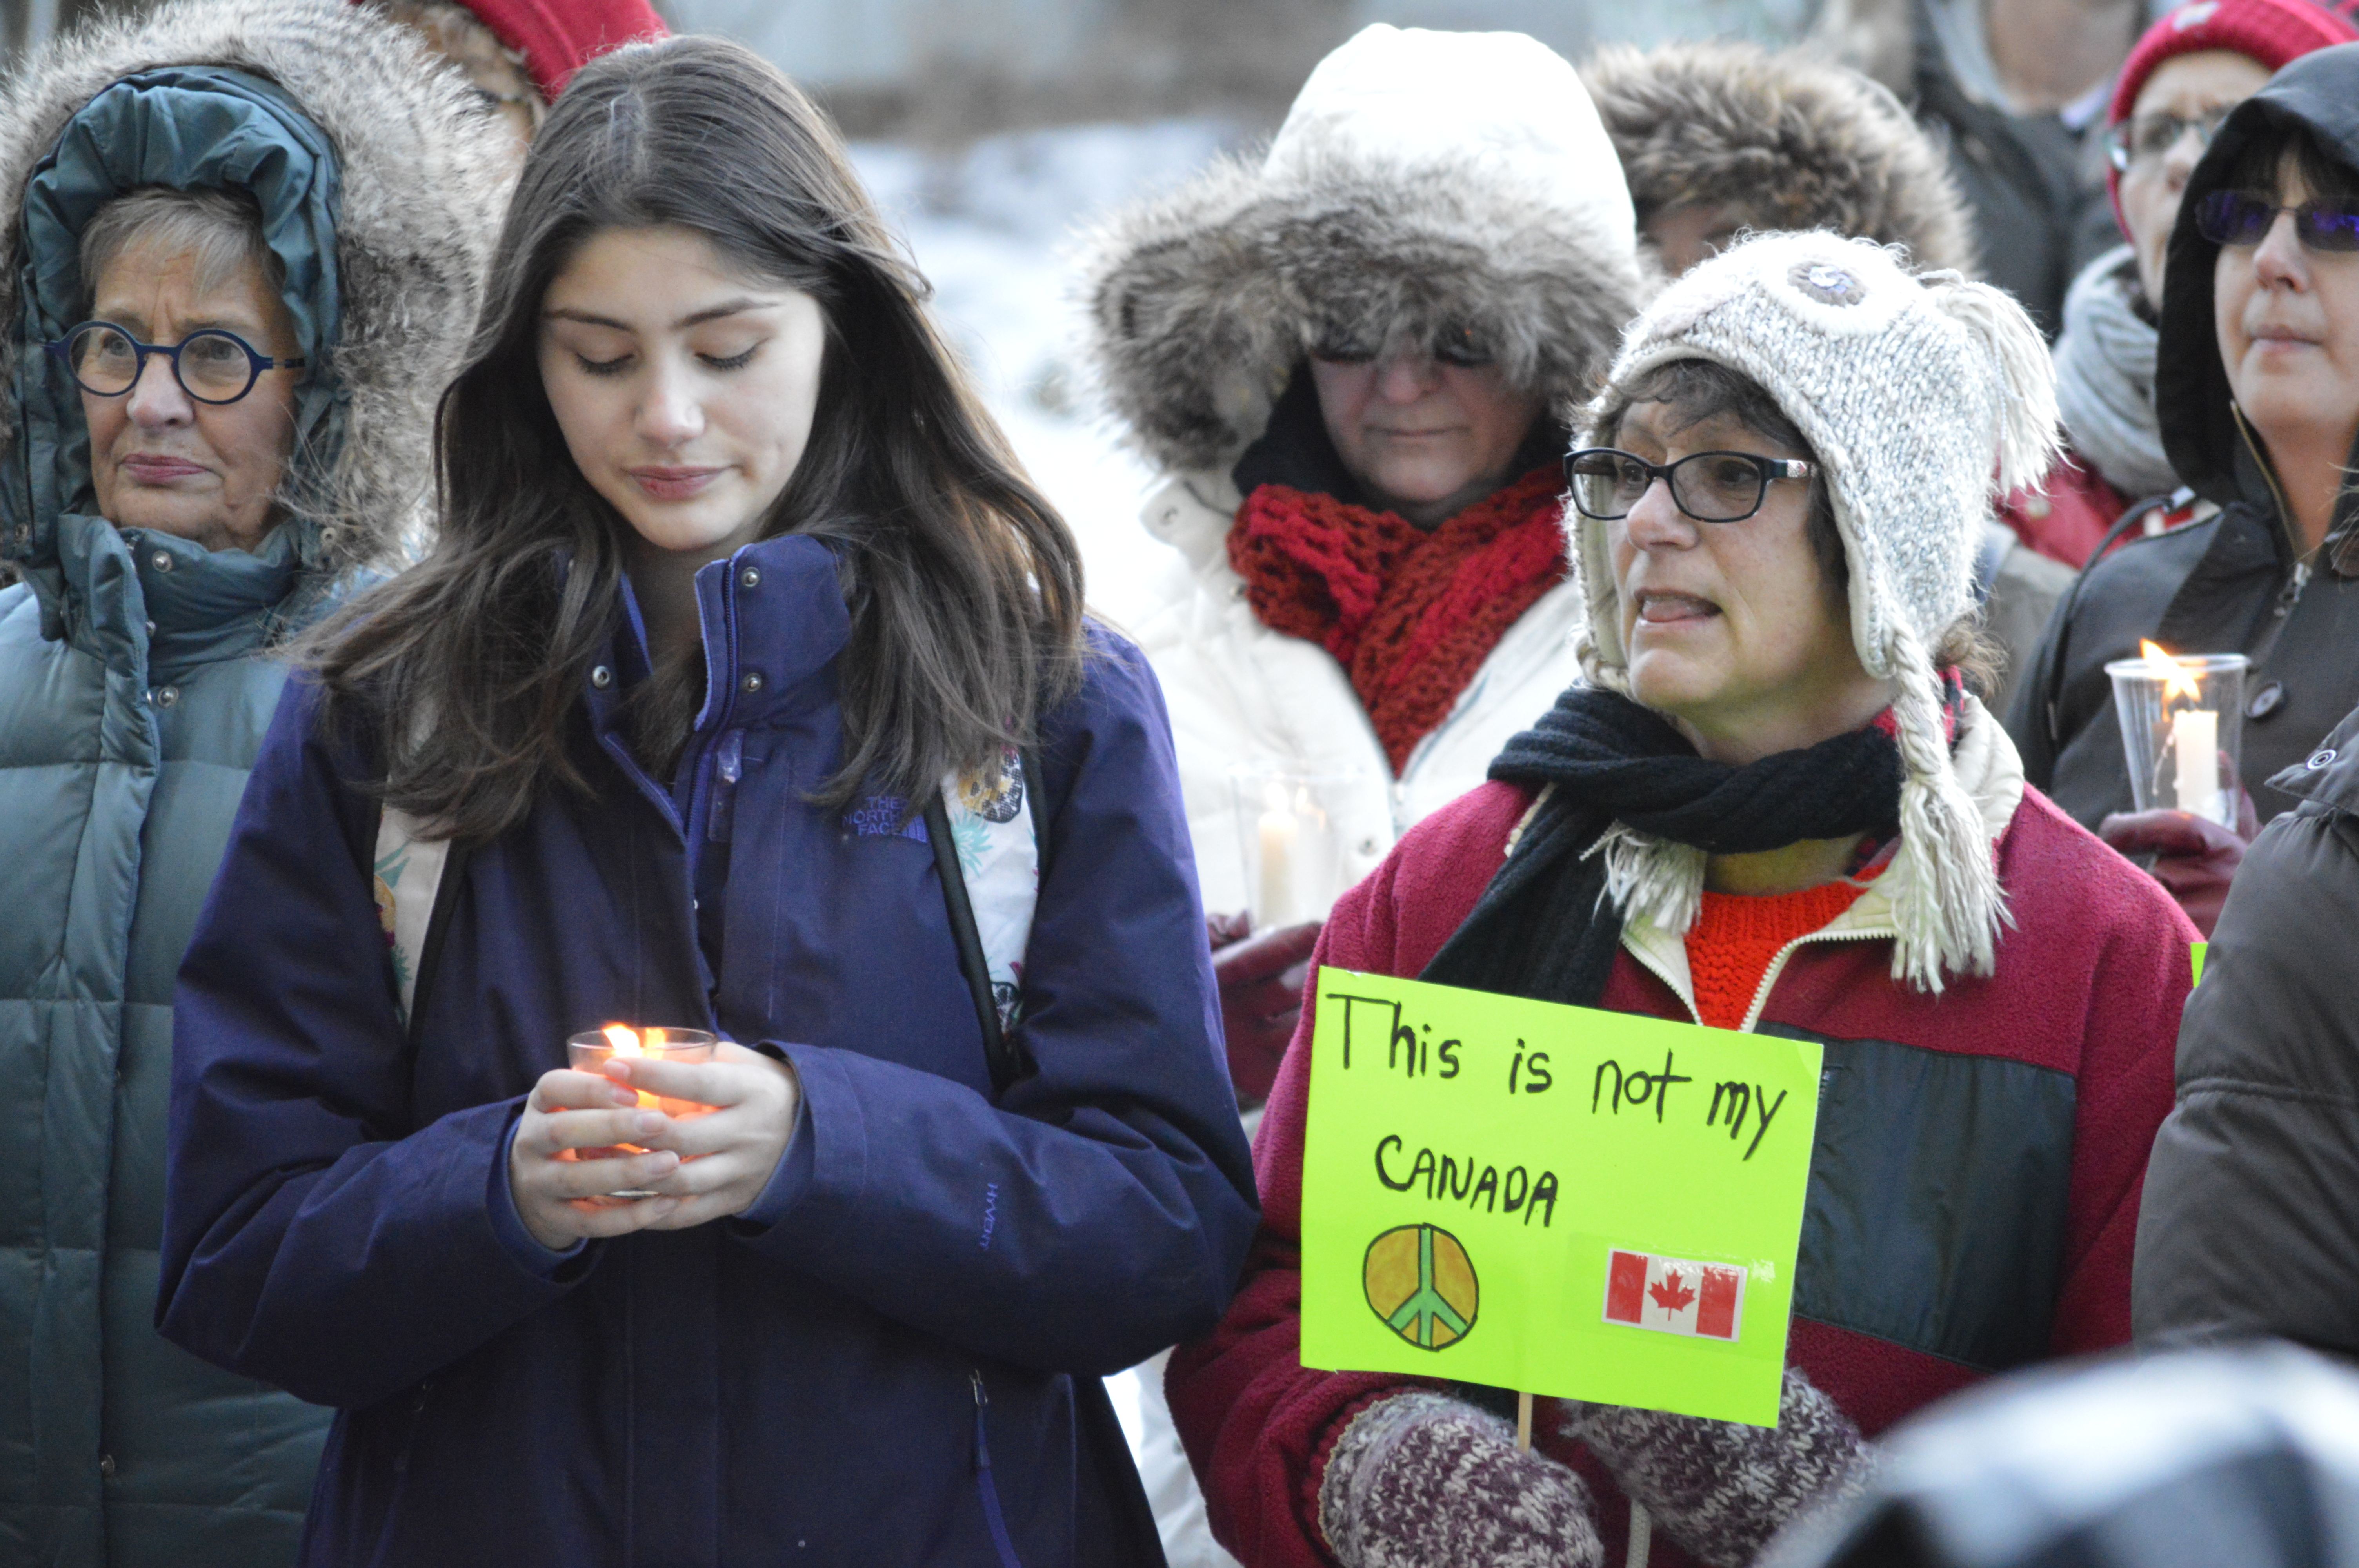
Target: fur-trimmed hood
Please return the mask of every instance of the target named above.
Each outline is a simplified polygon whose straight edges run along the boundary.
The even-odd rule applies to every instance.
[[[1745,42],[1671,43],[1644,51],[1628,46],[1601,49],[1582,72],[1620,157],[1640,224],[1669,209],[1690,204],[1730,205],[1745,213],[1748,227],[1762,231],[1821,229],[1906,247],[1919,268],[1977,272],[1972,220],[1943,157],[1887,89],[1852,70],[1794,50],[1770,51]]]
[[[54,614],[70,574],[60,563],[60,517],[94,513],[86,436],[69,376],[39,347],[89,304],[77,254],[81,226],[110,197],[140,183],[242,184],[263,202],[266,232],[288,274],[285,297],[310,363],[298,394],[299,442],[281,493],[290,511],[293,552],[305,578],[334,581],[360,566],[393,561],[423,527],[431,489],[430,434],[435,406],[472,330],[511,168],[501,128],[472,103],[460,75],[440,64],[408,29],[341,0],[175,0],[138,20],[104,23],[65,36],[18,71],[0,106],[0,546]]]
[[[1265,159],[1227,158],[1176,193],[1119,213],[1089,240],[1081,285],[1089,359],[1104,404],[1133,444],[1167,470],[1224,468],[1263,432],[1275,400],[1314,344],[1373,353],[1391,342],[1463,343],[1488,356],[1565,416],[1589,394],[1644,296],[1633,219],[1615,158],[1572,68],[1524,35],[1431,33],[1377,26],[1365,29],[1317,67]]]

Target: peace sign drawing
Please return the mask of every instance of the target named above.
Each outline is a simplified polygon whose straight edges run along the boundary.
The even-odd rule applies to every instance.
[[[1480,1293],[1474,1269],[1462,1244],[1452,1234],[1428,1224],[1395,1227],[1378,1236],[1366,1249],[1363,1281],[1369,1306],[1392,1331],[1412,1346],[1437,1352],[1462,1339],[1473,1328]]]

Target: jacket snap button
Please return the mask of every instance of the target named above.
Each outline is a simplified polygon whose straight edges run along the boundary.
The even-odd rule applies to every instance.
[[[614,677],[611,669],[607,666],[602,665],[594,667],[591,675],[591,681],[594,688],[604,690],[612,686]]]
[[[2256,720],[2267,719],[2283,706],[2286,695],[2282,681],[2271,680],[2263,685],[2248,700],[2245,711],[2248,718]]]
[[[155,705],[164,708],[170,708],[176,705],[179,694],[176,687],[166,686],[157,689],[154,695]]]
[[[747,694],[758,693],[763,688],[764,679],[760,673],[748,671],[741,680],[741,689]]]
[[[1376,840],[1373,838],[1367,838],[1361,841],[1358,848],[1359,853],[1364,856],[1372,856],[1377,854],[1378,849]]]
[[[757,587],[760,581],[760,574],[757,568],[748,566],[741,572],[739,579],[742,588],[752,589]]]
[[[168,572],[174,569],[174,559],[167,551],[159,549],[151,554],[151,564],[158,572]]]
[[[2307,765],[2310,770],[2322,769],[2336,761],[2337,752],[2334,748],[2321,748],[2308,759]]]
[[[111,1454],[103,1454],[99,1463],[100,1472],[103,1477],[111,1478],[116,1474],[116,1463]]]

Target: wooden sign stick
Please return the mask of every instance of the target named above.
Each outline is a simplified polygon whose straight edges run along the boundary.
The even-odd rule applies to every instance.
[[[1517,1428],[1516,1447],[1520,1450],[1529,1450],[1532,1445],[1532,1434],[1534,1395],[1528,1391],[1517,1393]]]

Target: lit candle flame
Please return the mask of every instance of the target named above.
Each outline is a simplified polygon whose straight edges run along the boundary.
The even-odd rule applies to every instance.
[[[638,1034],[628,1026],[618,1023],[611,1023],[603,1027],[603,1032],[613,1044],[615,1055],[638,1056],[645,1054]]]
[[[2173,696],[2184,696],[2191,699],[2200,699],[2201,696],[2201,683],[2194,671],[2169,654],[2158,644],[2149,639],[2140,639],[2141,655],[2156,677],[2163,682],[2163,697],[2166,701]]]

